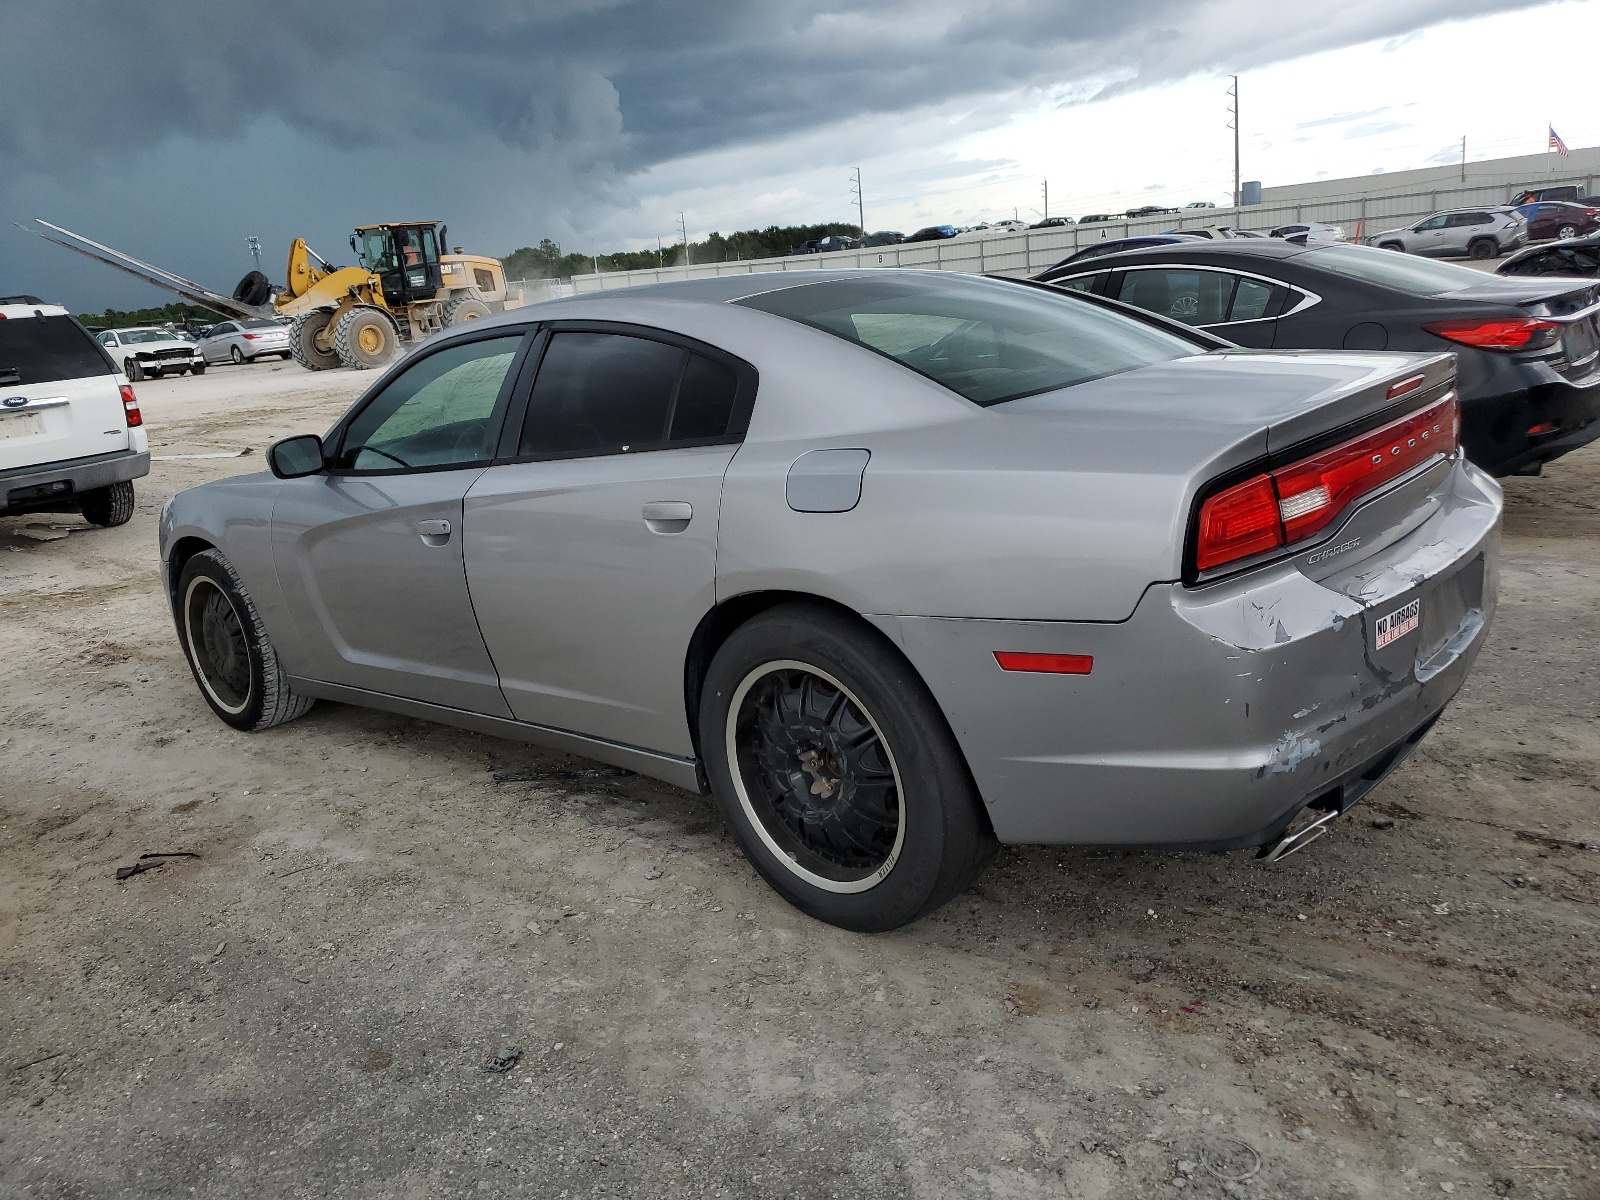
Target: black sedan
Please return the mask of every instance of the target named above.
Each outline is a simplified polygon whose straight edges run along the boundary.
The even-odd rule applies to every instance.
[[[1503,276],[1558,276],[1600,278],[1600,233],[1556,243],[1530,246],[1506,258],[1497,268],[1496,273]]]
[[[1538,474],[1543,464],[1600,437],[1600,282],[1568,277],[1521,278],[1490,275],[1454,264],[1348,244],[1303,246],[1272,240],[1177,243],[1058,263],[1035,278],[1040,282],[1102,296],[1198,327],[1243,346],[1278,349],[1453,350],[1457,355],[1464,444],[1471,460],[1497,475]]]

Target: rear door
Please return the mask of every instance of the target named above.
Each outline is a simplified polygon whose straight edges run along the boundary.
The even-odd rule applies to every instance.
[[[466,570],[474,607],[512,712],[522,720],[687,758],[693,754],[684,698],[685,658],[694,629],[713,603],[722,477],[743,436],[755,390],[754,369],[707,346],[654,330],[629,326],[558,323],[550,334],[523,417],[502,445],[504,456],[474,484],[464,503]]]
[[[283,481],[272,512],[273,555],[280,583],[304,652],[296,671],[317,680],[502,717],[510,716],[472,611],[463,567],[462,500],[488,465],[531,334],[496,329],[423,355],[371,396],[330,436],[332,467],[327,473]]]
[[[129,450],[130,437],[119,387],[121,380],[86,330],[64,313],[38,316],[15,309],[0,322],[0,471],[48,464]]]

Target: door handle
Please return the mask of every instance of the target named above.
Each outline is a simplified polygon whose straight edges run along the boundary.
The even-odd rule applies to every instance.
[[[647,502],[642,509],[642,515],[648,527],[655,533],[676,533],[685,530],[692,519],[692,506],[686,502],[662,502]]]
[[[444,519],[430,519],[417,522],[415,528],[424,543],[431,546],[442,546],[448,542],[452,531],[451,521]]]

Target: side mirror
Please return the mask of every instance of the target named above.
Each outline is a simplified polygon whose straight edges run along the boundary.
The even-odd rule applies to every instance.
[[[317,474],[323,471],[325,467],[322,442],[318,435],[308,434],[282,439],[269,447],[267,453],[268,464],[273,474],[281,479],[291,479]]]

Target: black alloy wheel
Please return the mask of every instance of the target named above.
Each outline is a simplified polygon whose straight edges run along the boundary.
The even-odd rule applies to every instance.
[[[937,702],[909,662],[878,630],[849,614],[802,601],[773,606],[733,631],[713,655],[703,683],[698,721],[699,748],[708,781],[749,861],[786,900],[815,918],[864,933],[897,928],[969,887],[997,846],[970,770]]]
[[[796,864],[815,876],[820,886],[843,891],[871,886],[873,875],[893,863],[901,844],[900,783],[894,760],[879,730],[854,696],[834,679],[814,667],[796,661],[779,661],[756,668],[736,692],[733,739],[739,776],[762,829]]]
[[[230,562],[219,552],[209,548],[190,557],[180,574],[174,607],[179,636],[195,679],[208,705],[226,723],[245,732],[263,729],[300,716],[312,706],[314,700],[294,694],[254,604]]]

